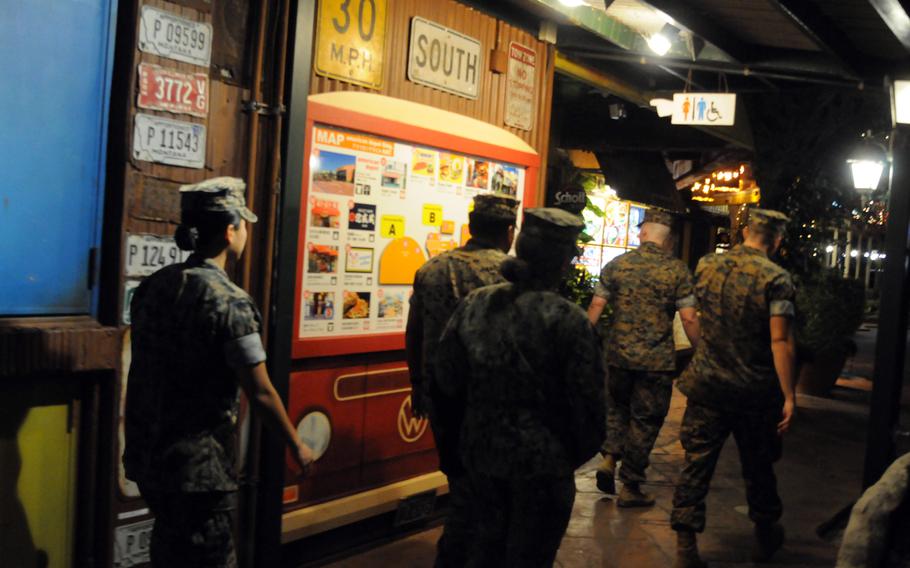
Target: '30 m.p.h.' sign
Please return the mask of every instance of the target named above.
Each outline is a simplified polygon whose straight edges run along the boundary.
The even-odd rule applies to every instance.
[[[478,98],[482,66],[482,45],[480,41],[425,19],[414,16],[412,20],[407,75],[410,81],[438,89],[467,98],[474,99]]]

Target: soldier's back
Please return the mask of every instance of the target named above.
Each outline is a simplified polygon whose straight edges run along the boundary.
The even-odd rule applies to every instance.
[[[748,408],[778,403],[775,391],[779,390],[770,345],[770,318],[778,308],[774,304],[792,295],[792,283],[788,272],[767,258],[766,253],[739,244],[726,254],[713,254],[702,259],[696,272],[696,292],[699,302],[702,337],[692,361],[682,377],[681,387],[689,396],[714,405],[725,404]],[[792,303],[786,300],[790,306],[788,315],[792,315]]]
[[[675,367],[674,345],[672,339],[672,322],[681,296],[691,296],[691,275],[683,263],[660,249],[656,244],[647,242],[639,248],[616,258],[604,267],[601,277],[599,294],[607,299],[612,313],[605,331],[605,348],[608,364],[623,368],[656,371],[672,371]]]

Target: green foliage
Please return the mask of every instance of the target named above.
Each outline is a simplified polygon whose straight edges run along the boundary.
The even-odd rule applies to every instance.
[[[590,304],[598,278],[589,273],[587,269],[583,267],[573,266],[563,286],[562,293],[563,296],[577,305],[586,310]]]
[[[781,211],[791,217],[778,262],[796,275],[818,274],[822,269],[820,261],[823,257],[825,229],[841,225],[850,219],[854,210],[860,208],[860,198],[853,188],[846,159],[859,143],[861,133],[867,129],[878,130],[888,126],[889,114],[887,97],[880,91],[810,87],[746,97],[755,141],[753,168],[762,193],[761,206]]]
[[[796,298],[797,317],[796,338],[800,351],[812,357],[848,349],[852,336],[862,323],[865,309],[865,292],[863,283],[857,280],[843,278],[832,270],[825,270],[814,276],[804,280],[798,288]]]

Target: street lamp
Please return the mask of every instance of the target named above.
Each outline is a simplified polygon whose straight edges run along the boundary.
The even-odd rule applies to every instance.
[[[864,140],[860,147],[846,161],[850,165],[855,189],[864,192],[871,192],[877,189],[879,184],[884,167],[888,160],[887,152],[882,145],[871,140],[871,132],[867,132],[864,136]]]

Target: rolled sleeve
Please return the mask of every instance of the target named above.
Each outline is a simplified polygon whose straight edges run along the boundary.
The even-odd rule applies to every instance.
[[[228,341],[224,346],[225,356],[230,366],[236,368],[252,366],[265,361],[266,359],[266,354],[262,343],[260,333],[253,333]]]
[[[778,316],[795,317],[795,289],[789,274],[784,273],[777,276],[771,280],[767,287],[766,292],[770,316]]]
[[[676,309],[692,308],[697,306],[697,302],[695,294],[695,288],[693,276],[685,266],[680,261],[679,266],[680,273],[676,289]]]
[[[771,316],[780,316],[795,317],[795,307],[793,302],[788,300],[774,300],[769,305],[769,311]]]
[[[687,296],[677,300],[676,305],[677,309],[691,308],[695,308],[697,305],[697,301],[694,293]]]
[[[594,295],[609,301],[611,295],[609,282],[610,278],[608,266],[605,266],[602,270],[594,290]]]

